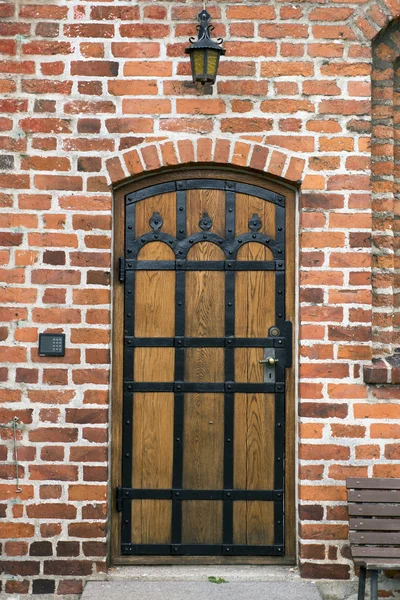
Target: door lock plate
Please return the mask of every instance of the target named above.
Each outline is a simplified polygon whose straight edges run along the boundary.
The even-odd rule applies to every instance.
[[[260,363],[264,365],[264,383],[275,383],[276,377],[275,379],[276,364],[278,361],[275,357],[275,348],[264,348],[264,359]]]

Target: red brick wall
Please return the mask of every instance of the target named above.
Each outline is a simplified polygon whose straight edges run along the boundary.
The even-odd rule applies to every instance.
[[[371,320],[374,311],[374,356],[384,357],[365,372],[370,381],[397,382],[396,365],[384,358],[398,346],[397,279],[397,231],[392,191],[398,192],[395,140],[398,97],[393,91],[398,35],[394,26],[374,42],[374,123],[373,220],[370,193],[370,119],[372,40],[400,11],[400,0],[227,2],[209,3],[217,36],[226,37],[226,52],[212,96],[190,83],[188,58],[183,53],[202,3],[175,1],[66,1],[26,3],[20,1],[0,3],[0,187],[0,335],[1,423],[8,424],[18,416],[21,493],[16,493],[11,429],[1,429],[0,500],[3,588],[8,594],[35,592],[79,593],[82,579],[102,576],[106,568],[107,481],[112,185],[140,172],[186,162],[218,162],[248,166],[300,184],[299,290],[299,514],[300,558],[304,577],[348,578],[352,573],[347,544],[344,479],[350,475],[400,476],[398,385],[364,386],[363,367],[372,361]],[[63,359],[37,357],[38,332],[66,331],[68,351]],[[371,280],[371,224],[374,232],[374,295]]]

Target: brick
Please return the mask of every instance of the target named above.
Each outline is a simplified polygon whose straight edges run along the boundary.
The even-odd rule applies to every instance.
[[[33,537],[34,531],[34,527],[32,524],[19,522],[9,523],[0,522],[0,538],[29,538]]]
[[[28,505],[27,510],[28,517],[38,519],[75,519],[77,512],[76,507],[72,505],[60,503],[44,503],[36,505]],[[77,467],[68,467],[74,471]],[[52,468],[47,466],[43,467],[48,470],[48,469]],[[60,466],[57,466],[56,469],[60,469]],[[63,478],[62,480],[67,480]]]

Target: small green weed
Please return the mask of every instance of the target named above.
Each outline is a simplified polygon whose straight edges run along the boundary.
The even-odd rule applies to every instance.
[[[228,581],[221,577],[209,576],[208,579],[209,582],[212,583],[219,584],[228,583]]]

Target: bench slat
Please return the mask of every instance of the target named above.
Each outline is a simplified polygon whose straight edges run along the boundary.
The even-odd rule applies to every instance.
[[[379,503],[370,504],[350,503],[348,506],[348,510],[349,516],[380,516],[393,517],[400,516],[400,505],[378,504]]]
[[[382,558],[396,558],[400,559],[400,548],[388,547],[383,548],[375,547],[367,547],[353,546],[351,549],[353,559]]]
[[[370,489],[393,490],[400,489],[400,479],[396,478],[348,478],[346,484],[348,489]]]
[[[348,498],[349,502],[367,502],[380,503],[384,502],[393,503],[400,503],[400,491],[396,490],[348,490]]]
[[[349,528],[359,531],[395,531],[400,532],[400,520],[398,519],[361,518],[354,518],[349,520]]]
[[[400,567],[400,559],[395,558],[391,559],[385,558],[381,559],[377,559],[371,558],[373,559],[355,559],[354,564],[358,566],[364,566],[369,569],[377,569],[375,570],[384,569],[391,569]]]
[[[350,543],[362,545],[367,544],[392,545],[400,544],[400,533],[384,532],[386,533],[374,532],[356,532],[352,531],[354,532],[350,532],[349,537]]]

